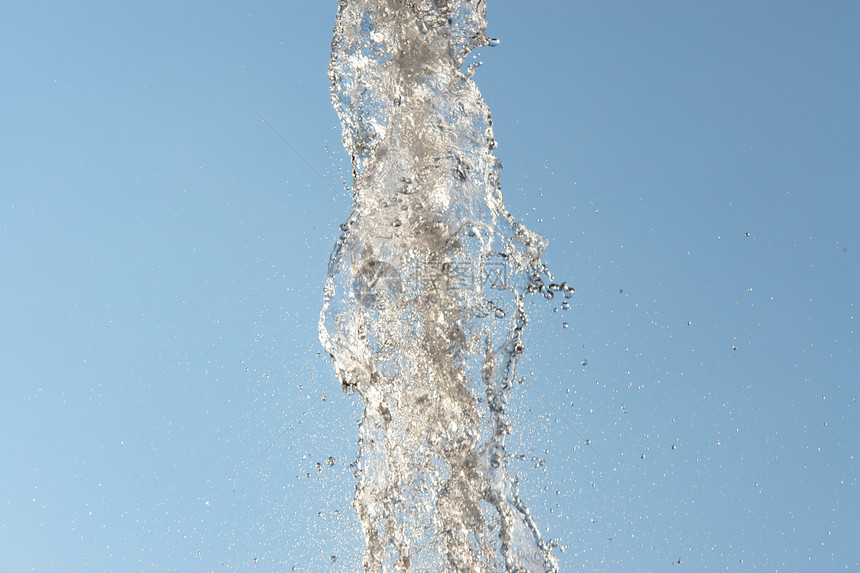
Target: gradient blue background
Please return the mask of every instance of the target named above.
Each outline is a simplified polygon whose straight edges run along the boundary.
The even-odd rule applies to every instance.
[[[860,112],[860,5],[854,2],[594,2],[489,0],[489,33],[502,43],[480,51],[476,79],[493,113],[509,210],[551,241],[547,259],[555,275],[578,289],[569,311],[556,300],[531,299],[526,354],[509,405],[516,426],[508,447],[524,499],[548,537],[559,540],[561,571],[831,571],[860,567],[857,467],[860,360],[855,319],[860,288]],[[350,173],[326,77],[336,2],[10,2],[0,6],[0,546],[0,571],[359,571],[362,540],[351,502],[360,401],[342,394],[316,337],[327,258],[351,204],[343,183]],[[256,116],[261,114],[310,163],[312,170]]]

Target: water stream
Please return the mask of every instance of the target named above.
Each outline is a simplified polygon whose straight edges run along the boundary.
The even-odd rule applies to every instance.
[[[332,358],[343,388],[360,393],[365,407],[360,425],[358,478],[354,503],[365,535],[364,570],[370,572],[393,571],[557,571],[557,560],[527,510],[507,469],[505,439],[511,430],[505,412],[506,394],[512,384],[517,360],[524,350],[522,333],[527,321],[523,299],[529,292],[570,297],[573,291],[565,285],[551,284],[541,258],[546,240],[517,221],[503,205],[490,112],[464,63],[471,50],[488,44],[483,0],[340,0],[329,69],[333,103],[342,123],[344,145],[352,159],[354,208],[332,253],[320,321],[320,339]]]

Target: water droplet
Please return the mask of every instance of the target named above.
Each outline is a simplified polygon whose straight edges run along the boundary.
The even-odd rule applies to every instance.
[[[563,301],[561,305],[561,308],[564,310],[569,310],[570,306],[568,302],[567,301]]]
[[[562,328],[565,329],[569,328],[569,324],[567,322],[563,322],[565,323],[562,323]]]
[[[561,289],[563,293],[565,298],[571,298],[575,292],[575,289],[567,284],[568,283],[564,282],[561,285]]]
[[[589,360],[586,359],[582,360],[581,365],[582,366],[584,367],[588,365],[588,361]]]
[[[479,61],[477,61],[469,64],[464,74],[468,77],[472,77],[477,70],[483,63]]]
[[[496,38],[489,38],[488,41],[488,46],[493,47],[500,45],[500,40]]]
[[[335,463],[335,458],[333,457],[329,457],[326,462],[328,466],[332,467]]]

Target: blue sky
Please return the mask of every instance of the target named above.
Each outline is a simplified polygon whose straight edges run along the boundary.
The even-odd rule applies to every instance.
[[[509,447],[525,499],[540,525],[563,546],[562,570],[835,570],[858,567],[857,417],[860,172],[859,8],[853,3],[512,2],[488,2],[489,33],[502,43],[480,51],[476,80],[493,113],[505,198],[512,213],[549,239],[549,268],[578,289],[569,311],[555,301],[531,300],[526,354],[508,406],[516,423]],[[351,204],[343,183],[349,172],[326,75],[336,3],[162,2],[9,2],[0,9],[3,88],[0,131],[0,356],[3,366],[0,426],[0,556],[9,571],[358,571],[361,537],[350,505],[360,403],[342,392],[315,336],[327,259]],[[259,113],[313,166],[312,170],[260,120]]]

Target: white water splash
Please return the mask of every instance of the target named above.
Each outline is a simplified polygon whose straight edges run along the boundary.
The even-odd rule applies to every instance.
[[[342,122],[344,146],[352,156],[354,208],[332,253],[320,322],[320,339],[332,358],[344,389],[360,392],[365,408],[360,426],[358,483],[354,503],[366,538],[365,571],[557,571],[557,561],[519,497],[516,484],[507,471],[505,437],[510,432],[504,406],[522,348],[521,334],[526,322],[523,297],[529,292],[573,294],[566,285],[544,285],[545,268],[540,258],[546,241],[515,220],[502,203],[490,112],[470,76],[461,69],[470,50],[488,44],[483,0],[340,0],[330,68],[333,102]]]

